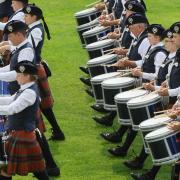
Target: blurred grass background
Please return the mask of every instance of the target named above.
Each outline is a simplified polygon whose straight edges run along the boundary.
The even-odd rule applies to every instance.
[[[115,122],[112,128],[108,128],[97,125],[92,119],[92,116],[98,114],[91,110],[90,106],[94,103],[93,99],[86,95],[85,91],[85,86],[79,81],[79,77],[85,75],[79,70],[79,66],[85,65],[88,60],[88,57],[85,49],[82,49],[76,30],[76,22],[73,14],[85,8],[85,5],[93,2],[93,0],[60,0],[56,1],[34,0],[33,2],[40,6],[43,10],[45,18],[51,32],[52,40],[45,42],[43,53],[43,58],[47,60],[53,72],[53,76],[49,79],[55,100],[54,110],[60,125],[62,128],[66,136],[66,140],[63,142],[49,142],[55,159],[61,170],[61,177],[50,179],[73,180],[130,180],[130,170],[123,165],[123,161],[134,156],[132,149],[138,154],[142,144],[140,137],[138,137],[129,152],[127,157],[123,158],[115,158],[110,156],[107,152],[107,148],[116,146],[101,139],[99,135],[100,132],[112,131],[119,126]],[[174,22],[179,21],[180,0],[174,0],[169,1],[159,0],[145,0],[148,10],[147,15],[151,23],[162,23],[167,28]],[[166,180],[170,179],[171,166],[169,165],[163,167],[157,177],[157,180]],[[16,176],[14,180],[32,180],[34,179],[31,174],[27,177]],[[152,166],[150,157],[146,162],[144,170]],[[46,137],[50,136],[49,126],[47,122],[47,130]]]

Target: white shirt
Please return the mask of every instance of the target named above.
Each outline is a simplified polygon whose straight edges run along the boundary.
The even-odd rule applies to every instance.
[[[0,115],[10,115],[21,112],[22,111],[29,106],[33,105],[35,103],[36,99],[36,95],[35,91],[34,91],[30,89],[26,89],[29,87],[33,85],[35,83],[33,82],[29,82],[31,83],[27,83],[23,85],[22,84],[20,90],[24,90],[23,91],[20,95],[16,100],[14,100],[15,96],[15,95],[7,97],[0,97]]]
[[[28,37],[28,41],[33,45],[31,36],[32,36],[34,40],[35,46],[37,46],[39,42],[43,39],[42,35],[43,35],[41,30],[38,28],[34,28],[30,33]],[[29,28],[31,28],[39,24],[41,24],[41,23],[40,19],[39,21],[37,21],[33,23],[30,25],[29,24]]]
[[[143,59],[147,52],[150,46],[150,44],[148,38],[144,38],[140,45],[139,44],[138,53],[140,54],[142,58]],[[134,41],[136,38],[132,33],[130,34],[134,39],[132,42],[128,52],[129,53],[131,49],[131,47],[135,42]],[[138,62],[142,61],[140,59],[139,61],[135,61],[135,63]],[[137,41],[138,39],[139,38],[141,34],[138,36]],[[137,66],[139,66],[138,64]]]
[[[10,71],[10,65],[8,65],[2,68],[0,68],[0,80],[2,81],[11,82],[16,80],[16,72],[14,71]],[[22,49],[19,54],[18,58],[18,62],[24,61],[25,60],[33,62],[34,58],[34,52],[32,48],[24,48],[26,49]],[[16,49],[17,49],[21,47],[29,41],[27,40],[24,41],[17,46],[16,45]]]
[[[144,78],[142,79],[153,80],[156,78],[160,67],[166,58],[167,56],[166,54],[162,52],[158,52],[155,56],[154,58],[155,58],[154,64],[155,66],[155,73],[146,73],[144,71],[142,76]],[[144,57],[143,60],[142,60],[135,62],[138,67],[142,67],[142,66],[144,62]],[[150,49],[150,50],[156,48],[154,47],[163,46],[163,43],[161,42],[155,45],[152,45]]]
[[[24,12],[20,11],[23,9],[20,9],[14,13],[15,15],[10,19],[11,20],[6,23],[4,23],[0,22],[0,30],[2,30],[3,31],[7,23],[13,20],[18,20],[24,22],[25,22],[24,17],[24,15],[25,17]]]
[[[169,59],[173,59],[175,57],[176,53],[177,52],[172,52],[174,53],[170,53],[168,56]],[[168,74],[170,74],[171,68],[174,62],[173,60],[169,65],[168,68]],[[159,90],[161,86],[155,86],[155,90]],[[174,96],[172,95],[168,94],[170,95],[168,96]],[[171,90],[170,89],[170,91],[171,91]]]

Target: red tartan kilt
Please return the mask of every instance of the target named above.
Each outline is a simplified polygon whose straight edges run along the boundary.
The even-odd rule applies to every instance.
[[[43,109],[52,108],[53,106],[54,101],[52,95],[49,85],[48,80],[46,74],[46,73],[42,64],[38,65],[38,83],[40,94],[41,100],[40,107]]]
[[[41,131],[39,132],[44,133],[46,130],[45,124],[43,120],[43,117],[42,117],[40,108],[39,107],[37,114],[37,118],[36,127]]]
[[[13,131],[9,134],[10,136],[6,143],[6,150],[8,157],[7,174],[9,175],[13,175],[18,174],[24,176],[31,172],[44,171],[46,167],[42,152],[39,144],[36,139],[36,136],[34,131],[30,132],[20,131]]]

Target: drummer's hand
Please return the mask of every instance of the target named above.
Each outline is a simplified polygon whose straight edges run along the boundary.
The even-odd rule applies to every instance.
[[[5,46],[0,47],[0,54],[4,54],[6,51],[10,49],[10,46],[8,45],[3,45]]]
[[[7,45],[10,45],[9,41],[3,41],[0,43],[0,47]]]
[[[123,61],[121,60],[117,61],[116,63],[112,64],[112,66],[119,67],[123,68],[124,66]]]
[[[98,10],[104,10],[105,8],[105,4],[103,3],[98,3],[100,4],[96,4],[94,7]]]
[[[157,91],[160,96],[168,96],[169,95],[168,90],[168,88],[161,88]]]
[[[119,55],[123,55],[127,53],[127,50],[123,48],[114,48],[114,53]]]
[[[142,76],[142,72],[140,68],[135,68],[131,70],[133,76],[143,77]]]
[[[162,87],[166,88],[167,86],[167,82],[165,81],[161,83],[161,87]]]
[[[173,130],[176,131],[180,130],[180,122],[178,121],[173,121],[168,124],[168,128]]]
[[[121,35],[114,32],[109,32],[111,33],[107,33],[109,34],[107,35],[109,39],[118,39],[120,36]]]
[[[106,26],[111,26],[111,21],[107,20],[102,20],[101,22],[100,20],[100,25],[103,26],[108,27]]]
[[[146,90],[155,91],[155,89],[154,85],[151,84],[153,83],[143,83],[143,86]]]

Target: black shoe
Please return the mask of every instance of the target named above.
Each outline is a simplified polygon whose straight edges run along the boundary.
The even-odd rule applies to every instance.
[[[80,68],[79,66],[80,70],[87,74],[89,74],[88,68],[86,67],[80,66]]]
[[[123,147],[119,146],[115,147],[117,148],[108,149],[108,152],[113,155],[116,156],[121,156],[122,157],[127,155],[127,151],[126,150],[125,151]]]
[[[65,136],[63,132],[62,131],[58,131],[56,132],[52,130],[52,136],[47,140],[56,140],[60,141],[65,140]]]
[[[101,112],[105,112],[105,113],[110,111],[104,109],[103,106],[98,105],[94,104],[96,105],[92,105],[91,108],[96,111]]]
[[[114,121],[107,119],[109,118],[103,117],[101,118],[95,117],[92,118],[98,123],[102,125],[108,126],[112,126],[113,122]]]
[[[143,168],[143,163],[141,163],[139,157],[137,157],[133,160],[125,161],[124,164],[125,166],[133,170],[138,170]]]
[[[135,180],[154,180],[154,178],[153,178],[148,174],[141,174],[131,173],[131,177]]]
[[[85,90],[88,95],[92,97],[94,97],[94,95],[92,91],[92,90],[87,89]]]
[[[90,86],[91,86],[91,83],[89,78],[85,78],[81,77],[80,79],[85,85]]]
[[[106,140],[110,142],[118,143],[122,141],[121,137],[120,137],[119,133],[115,132],[111,133],[101,133],[100,135]]]
[[[46,169],[49,176],[60,176],[60,169],[58,167],[50,168],[47,167]]]

